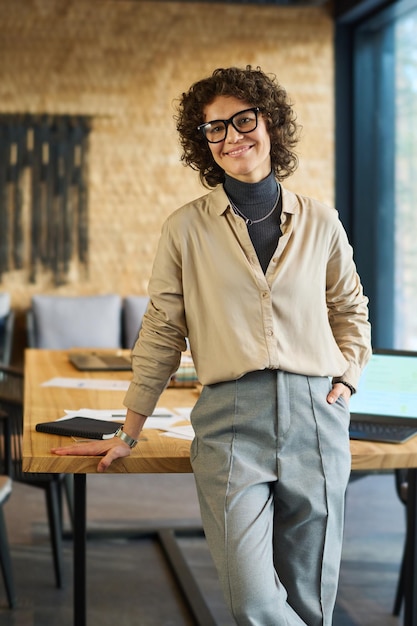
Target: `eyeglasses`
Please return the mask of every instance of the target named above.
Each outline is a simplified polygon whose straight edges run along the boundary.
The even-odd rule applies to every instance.
[[[218,143],[226,139],[229,124],[231,124],[236,131],[243,134],[251,132],[257,128],[258,120],[259,107],[254,107],[243,110],[237,113],[227,120],[215,120],[202,124],[197,127],[197,130],[202,132],[209,143]]]

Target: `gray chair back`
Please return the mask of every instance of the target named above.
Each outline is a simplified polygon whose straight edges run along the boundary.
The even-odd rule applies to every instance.
[[[62,296],[40,295],[33,296],[31,309],[27,313],[27,323],[28,343],[29,347],[46,349],[101,348],[117,349],[122,347],[122,304],[121,297],[116,294],[87,296]]]
[[[144,295],[132,295],[124,298],[123,305],[123,347],[129,349],[133,347],[137,340],[142,323],[142,319],[146,311],[149,301],[149,297]]]

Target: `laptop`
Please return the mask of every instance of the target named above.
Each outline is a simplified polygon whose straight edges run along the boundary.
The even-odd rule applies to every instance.
[[[357,439],[390,443],[403,443],[417,434],[417,352],[398,350],[375,350],[362,374],[357,391],[350,400],[350,406],[351,418],[349,430],[351,439]]]
[[[71,352],[69,355],[69,360],[79,371],[128,371],[132,369],[130,357],[122,355],[117,351],[111,353],[107,352],[84,351],[82,352]]]

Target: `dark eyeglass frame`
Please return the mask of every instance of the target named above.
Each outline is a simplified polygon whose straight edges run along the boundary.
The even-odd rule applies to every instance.
[[[228,119],[220,119],[209,121],[198,126],[197,130],[201,132],[209,143],[220,143],[226,139],[229,125],[230,125],[239,133],[246,134],[252,132],[257,129],[258,123],[258,114],[260,111],[260,107],[251,107],[236,113]],[[247,131],[237,127],[233,120],[238,116],[240,116],[247,112],[251,112],[255,113],[255,126],[251,130]],[[206,128],[220,122],[225,125],[225,129],[224,138],[214,141],[209,140],[206,135]]]

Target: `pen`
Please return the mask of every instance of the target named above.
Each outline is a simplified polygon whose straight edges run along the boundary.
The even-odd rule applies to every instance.
[[[153,414],[150,416],[148,417],[172,417],[176,416],[172,413],[166,412],[168,413],[157,413]],[[123,411],[119,412],[112,412],[111,415],[113,417],[126,417],[126,411]]]

